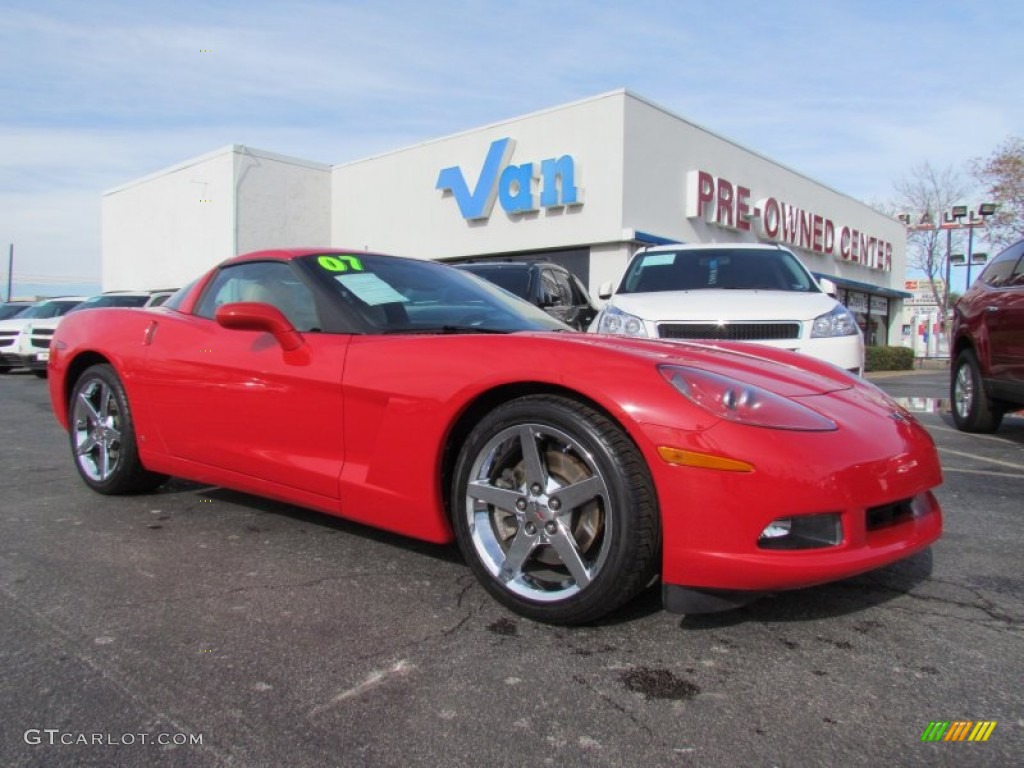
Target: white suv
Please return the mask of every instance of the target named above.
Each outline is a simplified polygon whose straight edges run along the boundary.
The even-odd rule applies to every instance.
[[[13,355],[19,360],[18,364],[28,368],[39,377],[46,378],[50,344],[55,331],[63,315],[44,319],[30,320],[19,337]],[[113,291],[101,294],[83,300],[64,314],[90,309],[108,307],[144,307],[157,306],[174,294],[170,289],[159,291]]]
[[[58,318],[83,301],[87,297],[60,297],[40,301],[34,304],[14,318],[0,321],[0,374],[7,373],[10,369],[24,365],[20,352],[26,331],[32,322],[47,318]]]
[[[830,295],[836,287],[824,279],[821,286],[790,251],[770,244],[698,244],[663,246],[642,250],[633,257],[614,295],[611,282],[602,285],[598,296],[609,301],[590,326],[589,332],[677,340],[750,341],[799,352],[821,359],[859,375],[863,369],[864,339],[853,315]]]

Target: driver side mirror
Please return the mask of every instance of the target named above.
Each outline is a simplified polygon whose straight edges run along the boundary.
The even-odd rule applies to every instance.
[[[602,283],[599,287],[598,297],[603,300],[607,300],[611,298],[613,293],[613,283],[610,281]]]
[[[272,305],[258,302],[235,302],[222,305],[215,311],[215,321],[222,327],[234,330],[260,331],[272,334],[285,351],[292,351],[301,347],[303,343],[302,337],[281,311]]]
[[[822,290],[828,295],[834,297],[836,296],[837,290],[835,283],[827,278],[821,278],[818,282]]]

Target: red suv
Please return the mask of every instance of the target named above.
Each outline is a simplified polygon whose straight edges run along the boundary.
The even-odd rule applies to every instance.
[[[998,428],[1005,412],[1024,407],[1024,239],[999,253],[954,307],[951,388],[953,418],[958,429],[969,432],[993,432]]]

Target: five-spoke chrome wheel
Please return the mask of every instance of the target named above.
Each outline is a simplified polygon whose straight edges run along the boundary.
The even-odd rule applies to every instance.
[[[86,369],[74,383],[69,402],[69,436],[76,467],[84,481],[93,489],[103,494],[122,494],[151,490],[164,481],[166,476],[147,471],[139,460],[133,422],[126,393],[120,379],[114,369],[108,364],[97,364]]]
[[[657,563],[658,532],[657,513],[650,477],[638,451],[616,424],[586,405],[560,397],[538,395],[511,400],[485,416],[465,441],[457,467],[453,491],[455,528],[463,553],[486,588],[508,607],[530,617],[558,623],[580,623],[600,617],[634,595],[650,581]]]
[[[92,378],[77,390],[72,406],[71,421],[71,434],[75,459],[82,473],[95,482],[105,482],[111,478],[118,466],[121,456],[122,413],[109,385],[98,378]]]
[[[502,429],[479,452],[471,470],[465,507],[474,547],[488,571],[515,594],[543,602],[566,598],[590,584],[603,566],[613,534],[614,518],[608,514],[611,500],[605,479],[588,451],[568,434],[544,424],[527,423]]]

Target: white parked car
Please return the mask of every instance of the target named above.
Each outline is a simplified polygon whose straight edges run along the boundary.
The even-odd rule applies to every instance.
[[[863,370],[864,352],[863,336],[853,315],[833,297],[835,286],[825,279],[820,285],[792,252],[779,246],[762,244],[726,244],[660,245],[635,254],[615,292],[610,282],[600,286],[599,297],[609,301],[587,330],[598,333],[676,340],[719,340],[755,342],[799,352],[821,359],[860,375]]]
[[[70,296],[39,301],[14,317],[0,322],[0,374],[6,373],[13,368],[25,365],[21,353],[26,332],[31,323],[47,319],[53,319],[55,325],[58,319],[87,298],[83,296]]]
[[[64,315],[30,320],[20,335],[15,347],[14,355],[18,360],[18,365],[29,368],[39,377],[45,377],[49,358],[49,347],[56,328]],[[106,307],[145,307],[158,305],[174,294],[170,289],[160,291],[112,291],[84,299],[68,310],[65,314],[90,309]]]

